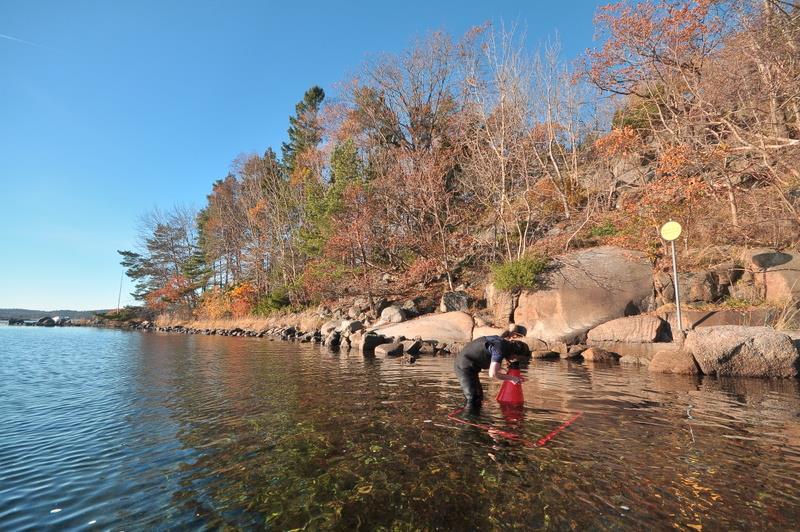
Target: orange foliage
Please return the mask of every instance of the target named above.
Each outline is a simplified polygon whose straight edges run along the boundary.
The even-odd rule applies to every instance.
[[[599,155],[610,157],[627,154],[632,152],[641,147],[641,139],[634,129],[628,126],[621,128],[615,129],[595,141],[594,146]]]
[[[231,314],[231,305],[230,298],[226,291],[218,287],[214,287],[205,292],[201,298],[199,305],[196,311],[196,315],[200,318],[207,319],[220,319],[229,318]]]
[[[231,312],[234,318],[239,318],[247,316],[251,314],[253,308],[257,302],[258,292],[254,286],[249,282],[245,282],[230,291],[230,304]]]
[[[435,276],[441,272],[441,264],[438,260],[431,258],[418,257],[411,265],[407,271],[403,275],[400,280],[402,286],[410,287],[418,283],[428,284]]]
[[[640,2],[622,1],[601,7],[594,22],[608,37],[601,50],[589,52],[589,75],[593,82],[604,89],[619,93],[628,94],[636,91],[639,84],[652,79],[662,79],[658,72],[662,70],[679,69],[691,70],[697,67],[709,52],[712,36],[724,30],[721,19],[712,15],[712,8],[719,0],[645,0]]]
[[[182,297],[191,290],[191,286],[188,280],[184,276],[178,275],[170,278],[164,287],[153,291],[147,294],[146,298],[146,302],[149,307],[158,312],[162,312],[168,309],[171,304],[178,301]]]

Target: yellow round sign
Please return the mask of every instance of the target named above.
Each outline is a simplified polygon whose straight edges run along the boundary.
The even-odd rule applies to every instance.
[[[671,221],[666,223],[662,226],[660,230],[660,234],[663,239],[667,241],[673,241],[679,238],[682,228],[679,222]]]

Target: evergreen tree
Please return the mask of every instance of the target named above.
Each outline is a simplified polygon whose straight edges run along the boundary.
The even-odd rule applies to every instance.
[[[295,106],[295,115],[289,118],[290,126],[288,130],[289,141],[282,144],[282,152],[283,164],[290,176],[294,173],[297,155],[309,148],[316,147],[322,139],[322,128],[318,122],[318,114],[325,96],[324,90],[318,86],[313,86],[305,92],[303,99]]]
[[[344,193],[348,185],[363,180],[363,165],[359,157],[357,148],[352,138],[334,147],[331,157],[330,166],[330,182],[327,188],[320,182],[315,181],[305,184],[305,203],[304,210],[306,223],[300,234],[301,243],[303,252],[312,257],[321,257],[325,244],[333,232],[333,217],[345,208],[343,201]]]

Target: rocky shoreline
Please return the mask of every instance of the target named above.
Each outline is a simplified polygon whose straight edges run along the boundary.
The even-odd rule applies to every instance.
[[[585,344],[561,344],[549,345],[526,338],[533,358],[562,358],[597,363],[644,364],[650,371],[670,374],[786,378],[800,376],[800,332],[785,333],[766,327],[728,325],[704,327],[689,331],[684,338],[665,341],[666,322],[652,316],[635,316],[619,319],[592,330]],[[302,331],[292,326],[271,328],[259,331],[239,328],[214,329],[179,326],[159,326],[146,322],[133,327],[138,330],[154,332],[260,338],[318,344],[334,349],[355,350],[369,355],[403,357],[412,364],[420,355],[453,355],[459,352],[464,342],[427,339],[419,335],[409,338],[403,335],[390,336],[366,329],[357,320],[331,320],[318,330]],[[438,315],[446,319],[454,319],[453,313]],[[477,330],[476,338],[492,331]],[[407,325],[413,326],[413,319]]]
[[[580,250],[554,259],[534,290],[512,293],[501,291],[491,284],[483,288],[483,298],[475,298],[475,287],[462,286],[441,295],[438,301],[423,297],[408,299],[404,297],[359,298],[321,305],[314,311],[260,319],[218,322],[144,322],[131,324],[137,330],[189,334],[266,338],[317,344],[334,349],[355,349],[366,354],[405,356],[411,361],[422,353],[455,355],[468,341],[512,329],[522,335],[534,358],[571,358],[592,362],[638,364],[658,372],[705,375],[790,378],[800,375],[800,332],[781,332],[764,324],[776,318],[771,307],[752,310],[684,311],[680,325],[674,312],[674,285],[670,274],[656,271],[644,253],[608,246]],[[688,302],[717,301],[750,292],[783,302],[797,319],[800,296],[800,254],[750,249],[734,259],[703,272],[680,273],[680,300]]]

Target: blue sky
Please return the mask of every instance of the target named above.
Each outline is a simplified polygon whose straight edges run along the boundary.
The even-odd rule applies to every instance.
[[[370,54],[401,51],[416,37],[437,29],[457,36],[486,21],[524,26],[530,48],[558,32],[567,59],[592,46],[592,18],[599,2],[586,0],[564,2],[540,1],[269,2],[265,1],[72,1],[0,0],[0,307],[96,309],[115,307],[122,268],[116,250],[133,247],[137,217],[154,206],[168,208],[176,204],[202,206],[213,180],[223,177],[237,154],[277,149],[285,138],[289,115],[307,87],[317,83],[334,97],[336,83],[347,78]],[[132,303],[129,281],[125,279],[122,303]]]

